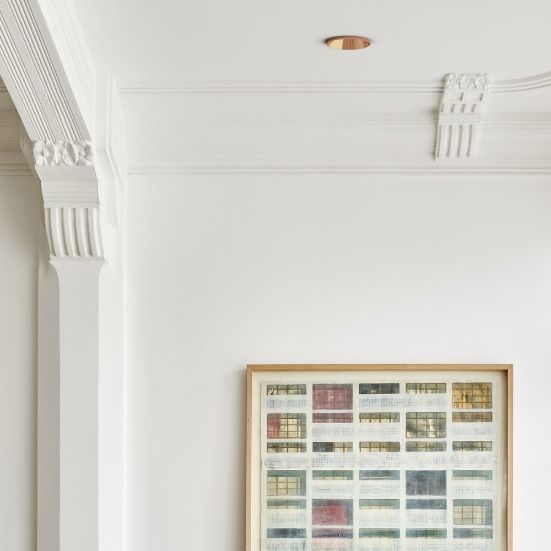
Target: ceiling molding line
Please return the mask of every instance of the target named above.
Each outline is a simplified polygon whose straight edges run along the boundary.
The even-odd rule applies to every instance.
[[[449,160],[470,159],[475,157],[478,143],[478,130],[481,120],[482,105],[487,95],[489,88],[489,75],[484,73],[451,73],[446,76],[439,111],[435,155],[435,160]]]
[[[289,82],[244,82],[192,83],[174,86],[168,85],[153,85],[144,83],[128,84],[118,87],[121,94],[138,95],[142,94],[149,95],[223,94],[302,93],[401,93],[424,94],[440,94],[444,89],[444,84],[440,81],[432,82],[426,81],[306,81],[293,81]],[[523,78],[506,80],[498,80],[489,84],[488,90],[497,93],[510,93],[534,90],[551,86],[551,71]]]
[[[390,81],[372,82],[340,81],[298,82],[248,83],[199,83],[176,86],[139,84],[122,86],[119,89],[122,94],[166,94],[170,95],[191,94],[235,94],[290,93],[392,93],[405,93],[438,94],[444,89],[442,83],[432,83],[411,81],[395,82]]]
[[[192,167],[181,169],[207,171],[212,167],[218,172],[235,167],[284,167],[305,166],[386,167],[399,166],[428,167],[434,160],[439,98],[408,104],[392,101],[385,96],[378,101],[365,102],[362,96],[346,96],[349,101],[341,102],[339,97],[322,97],[306,98],[265,96],[235,96],[219,102],[220,96],[197,97],[183,104],[178,97],[171,101],[148,97],[126,98],[125,106],[128,119],[128,154],[131,173],[152,167],[161,173],[174,167]],[[526,167],[551,165],[551,112],[516,112],[490,111],[496,98],[492,96],[484,105],[483,119],[478,130],[482,137],[476,158],[441,160],[436,165]]]
[[[316,165],[294,166],[274,166],[268,165],[246,166],[148,166],[129,168],[129,176],[155,176],[205,174],[221,175],[240,174],[380,174],[394,175],[398,174],[413,175],[419,174],[428,176],[432,175],[487,176],[495,175],[504,176],[551,176],[551,166],[529,167],[501,166],[474,166],[456,165],[427,164],[416,166],[392,166],[347,165],[338,166]]]
[[[499,81],[490,84],[490,91],[497,93],[506,93],[519,92],[539,89],[549,87],[551,86],[551,71],[548,72],[524,78]]]

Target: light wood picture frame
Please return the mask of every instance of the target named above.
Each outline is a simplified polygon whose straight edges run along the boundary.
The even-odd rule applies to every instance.
[[[247,366],[246,508],[246,551],[336,550],[349,551],[381,549],[423,550],[424,536],[444,538],[433,549],[456,551],[463,537],[472,537],[477,551],[512,551],[513,477],[513,365],[507,364],[269,364]],[[445,470],[449,491],[440,502],[446,500],[445,522],[448,529],[429,526],[408,528],[411,517],[405,507],[420,505],[404,489],[413,476],[445,456],[451,461]],[[400,477],[401,491],[390,499],[362,499],[370,496],[367,483],[358,479],[366,473],[387,472],[367,469],[366,464],[377,469],[377,461],[391,460]],[[371,503],[389,501],[395,509],[400,499],[399,512],[395,511],[396,529],[381,530],[364,528]],[[379,431],[383,427],[358,424],[381,416],[372,411],[384,409],[384,421],[388,420],[390,410],[397,409],[401,414],[393,414],[395,442],[362,442],[361,431]],[[471,473],[493,477],[474,490],[461,478]],[[288,485],[281,494],[281,474],[300,474],[299,485],[314,489],[297,493],[295,479],[284,477]],[[407,538],[408,545],[383,547],[379,536]],[[467,434],[491,434],[487,441],[458,440],[462,430]],[[278,509],[288,503],[303,509],[291,513],[267,510],[273,506]],[[334,434],[348,434],[351,442],[324,442]],[[437,442],[446,449],[443,453],[419,453],[421,449],[433,449]],[[337,475],[338,481],[317,480],[319,474]],[[476,395],[487,391],[490,385],[490,405]],[[281,518],[292,518],[288,528],[281,528]],[[466,419],[487,421],[490,417],[491,423],[464,423]],[[381,448],[382,444],[396,446],[400,441],[401,449]],[[286,392],[297,392],[297,387],[304,396],[287,396]],[[411,466],[416,457],[421,463],[417,471]],[[339,450],[350,454],[344,463]],[[393,392],[386,400],[377,393]],[[482,444],[494,450],[485,455]],[[280,499],[290,491],[294,499]],[[284,394],[267,398],[273,392]],[[388,404],[381,408],[369,404]],[[489,466],[481,471],[482,461]],[[364,452],[383,451],[377,454]]]

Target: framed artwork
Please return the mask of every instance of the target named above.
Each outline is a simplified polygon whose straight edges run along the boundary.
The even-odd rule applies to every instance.
[[[512,365],[253,365],[248,367],[247,395],[246,551],[512,551]]]

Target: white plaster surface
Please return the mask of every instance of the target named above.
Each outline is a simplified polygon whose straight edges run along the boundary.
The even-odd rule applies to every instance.
[[[536,549],[548,538],[546,496],[551,489],[550,453],[548,404],[551,357],[551,215],[551,187],[548,181],[526,178],[472,179],[429,176],[404,178],[351,175],[255,175],[132,177],[128,191],[128,551],[164,550],[243,551],[244,545],[245,404],[245,367],[247,363],[484,363],[515,363],[515,549]]]
[[[0,256],[2,260],[0,274],[0,485],[0,550],[36,551],[36,473],[36,395],[37,285],[38,257],[41,208],[38,184],[30,178],[2,176],[0,180]]]

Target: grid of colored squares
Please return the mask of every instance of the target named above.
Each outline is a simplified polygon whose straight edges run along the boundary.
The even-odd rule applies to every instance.
[[[283,539],[374,539],[479,540],[493,539],[494,515],[491,494],[493,472],[487,469],[415,470],[400,470],[374,468],[379,461],[374,456],[368,459],[372,469],[354,469],[343,466],[354,464],[337,457],[318,456],[318,468],[304,469],[303,458],[272,457],[276,465],[293,465],[295,469],[268,467],[266,473],[267,509],[279,520],[264,527],[267,540]],[[492,434],[483,427],[473,425],[493,422],[492,382],[451,383],[429,382],[380,382],[374,383],[272,384],[267,385],[267,396],[304,396],[299,407],[296,399],[272,402],[282,405],[266,412],[266,451],[270,454],[348,454],[356,452],[363,454],[414,452],[428,453],[449,451],[456,452],[493,452],[493,440],[446,440],[453,434]],[[393,487],[391,497],[370,494],[371,489]],[[456,488],[470,488],[470,492],[457,494],[448,487],[451,480]],[[381,459],[381,465],[401,460],[396,458]],[[451,429],[456,423],[461,429],[454,433]],[[398,498],[401,488],[405,488],[405,496]],[[476,496],[476,488],[487,490]],[[286,412],[284,403],[293,404]],[[286,523],[285,518],[293,518],[294,522]],[[359,498],[357,490],[351,490],[360,484]]]
[[[447,413],[440,411],[413,411],[405,413],[406,452],[447,452]],[[353,424],[355,414],[351,411],[353,407],[353,384],[312,384],[312,424]],[[492,409],[492,384],[487,382],[470,382],[466,383],[451,383],[453,410]],[[307,436],[307,413],[268,413],[267,418],[267,440],[305,440]],[[359,395],[401,394],[401,383],[360,383],[358,389]],[[361,411],[358,419],[360,423],[401,423],[400,412],[376,411]],[[452,411],[452,423],[482,423],[493,422],[492,411]],[[405,394],[445,394],[448,389],[448,383],[405,383]],[[401,451],[400,441],[361,441],[359,445],[359,452],[386,452],[393,453]],[[479,452],[492,451],[492,442],[488,440],[452,441],[452,452]],[[353,442],[334,442],[312,442],[312,451],[320,453],[354,452]],[[278,384],[267,386],[267,395],[307,395],[307,384]],[[267,451],[271,453],[307,453],[306,444],[290,442],[267,442]]]
[[[447,499],[447,472],[443,470],[410,470],[402,472],[397,470],[359,471],[359,479],[366,481],[398,480],[405,474],[406,499],[359,499],[357,505],[361,515],[379,511],[398,512],[402,506],[408,511],[423,511],[439,516],[445,521],[450,506],[453,523],[453,539],[490,539],[493,533],[493,503],[491,499]],[[354,499],[317,499],[311,499],[311,538],[352,538],[354,530]],[[268,495],[267,510],[306,510],[306,470],[271,470],[267,472]],[[358,534],[360,538],[401,538],[398,515],[397,526],[374,526],[372,521],[359,523]],[[447,539],[447,528],[421,527],[406,527],[403,535],[407,538]],[[492,470],[453,470],[451,480],[458,481],[473,480],[492,481]],[[341,470],[319,471],[314,470],[312,480],[336,480],[352,482],[354,475],[353,470]],[[306,538],[306,528],[267,528],[267,538]]]

